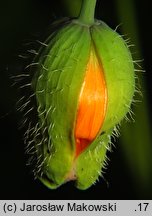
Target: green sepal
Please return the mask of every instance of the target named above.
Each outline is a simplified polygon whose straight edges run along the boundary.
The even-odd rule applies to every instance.
[[[109,27],[103,22],[99,21],[97,25],[93,25],[91,29],[91,34],[98,57],[100,60],[104,70],[104,74],[108,93],[108,101],[106,114],[104,123],[102,127],[102,131],[106,131],[113,127],[121,121],[130,109],[130,105],[132,101],[135,89],[135,81],[134,66],[131,54],[123,38],[117,33]]]
[[[48,142],[42,146],[38,147],[38,154],[42,155],[46,158],[43,167],[43,172],[45,177],[43,181],[43,175],[40,179],[46,184],[51,188],[57,187],[65,182],[67,174],[69,173],[73,164],[73,160],[75,152],[74,126],[76,118],[79,95],[84,78],[86,66],[89,58],[91,44],[91,40],[88,27],[83,27],[72,23],[60,31],[58,33],[50,42],[47,49],[49,50],[46,56],[41,56],[40,63],[43,58],[43,65],[40,65],[40,69],[36,77],[36,93],[40,127],[44,130],[47,127],[47,136]],[[47,178],[50,179],[50,184],[48,184]]]
[[[98,136],[98,138],[94,140],[94,142],[81,154],[80,154],[75,163],[77,180],[76,181],[76,187],[79,189],[84,190],[88,188],[98,180],[99,176],[102,176],[102,172],[105,167],[106,163],[107,155],[106,157],[107,149],[110,150],[111,146],[110,145],[111,140],[110,138],[112,131],[113,130],[109,130],[108,132],[102,135]]]

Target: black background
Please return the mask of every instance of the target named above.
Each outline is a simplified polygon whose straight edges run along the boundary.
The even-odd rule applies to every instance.
[[[56,190],[50,190],[41,184],[38,180],[34,180],[26,164],[24,150],[24,146],[22,138],[22,131],[18,130],[18,122],[19,114],[15,113],[15,104],[18,94],[15,88],[10,87],[12,83],[9,77],[11,74],[15,74],[22,70],[23,64],[23,60],[19,59],[18,55],[24,53],[27,49],[25,45],[27,43],[43,37],[44,33],[54,18],[64,15],[63,10],[58,8],[58,2],[47,0],[8,0],[4,1],[0,1],[0,199],[152,199],[152,193],[147,193],[141,192],[136,188],[128,167],[123,157],[121,146],[118,140],[112,153],[108,153],[110,160],[107,171],[104,176],[106,180],[102,179],[95,185],[85,191],[76,190],[72,182],[64,185]],[[145,80],[147,88],[146,91],[149,103],[149,114],[151,110],[151,103],[152,89],[151,85],[152,79],[151,75],[152,71],[151,60],[152,62],[152,33],[151,31],[152,27],[151,22],[152,18],[151,8],[148,1],[140,1],[136,0],[135,4],[137,15],[137,21],[139,32],[141,48],[144,59],[144,67],[146,71]],[[115,8],[114,1],[110,1],[102,0],[102,4],[98,2],[96,13],[98,18],[100,13],[102,14],[102,19],[114,29],[119,24],[118,21]],[[24,63],[26,65],[26,59]]]

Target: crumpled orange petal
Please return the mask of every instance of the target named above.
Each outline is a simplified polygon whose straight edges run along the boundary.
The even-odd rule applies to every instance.
[[[87,65],[85,78],[81,89],[79,97],[78,110],[76,121],[75,131],[76,151],[76,157],[94,140],[101,128],[103,124],[106,112],[107,102],[107,92],[105,80],[102,66],[97,57],[94,51],[91,51],[89,60]]]

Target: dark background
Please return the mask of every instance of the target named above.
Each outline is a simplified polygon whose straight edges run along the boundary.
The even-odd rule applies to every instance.
[[[121,146],[118,138],[116,145],[112,153],[107,153],[110,159],[107,171],[104,176],[105,180],[100,178],[100,181],[89,189],[85,191],[78,190],[74,187],[73,183],[69,183],[56,190],[50,190],[41,184],[38,180],[34,180],[29,168],[25,165],[26,161],[24,151],[24,146],[22,138],[23,131],[18,129],[18,120],[20,116],[15,111],[15,105],[18,95],[17,90],[13,87],[11,87],[12,82],[10,76],[14,74],[20,73],[27,61],[19,58],[18,55],[25,53],[29,42],[33,42],[37,39],[41,39],[45,34],[46,30],[55,18],[65,15],[62,10],[58,6],[60,2],[48,0],[8,0],[4,1],[0,1],[0,199],[152,199],[152,186],[149,190],[149,193],[139,190],[139,188],[135,187],[136,183],[133,179],[129,169],[123,156]],[[151,63],[152,55],[152,33],[151,31],[152,27],[151,22],[152,18],[151,8],[148,1],[141,1],[135,0],[135,6],[137,14],[137,21],[139,33],[141,49],[144,60],[144,68],[146,71],[145,77],[146,89],[148,100],[149,114],[151,110],[152,86],[151,88],[152,76],[151,77],[152,69]],[[106,23],[114,29],[119,23],[115,8],[114,0],[112,1],[103,0],[98,2],[96,11],[97,17],[101,17]],[[151,118],[150,113],[148,118]]]

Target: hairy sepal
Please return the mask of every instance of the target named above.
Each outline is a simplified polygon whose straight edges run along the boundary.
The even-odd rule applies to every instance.
[[[43,65],[40,65],[40,69],[35,77],[37,81],[33,80],[34,83],[36,83],[35,87],[39,116],[39,120],[41,127],[41,131],[47,128],[46,136],[47,142],[39,147],[37,147],[38,151],[38,156],[42,154],[45,159],[43,166],[43,171],[44,175],[39,179],[48,187],[55,188],[64,183],[67,173],[69,173],[73,164],[75,148],[74,131],[74,124],[76,116],[78,103],[78,98],[84,77],[85,73],[85,69],[89,56],[91,41],[90,34],[88,33],[89,29],[75,24],[72,24],[59,31],[54,40],[50,42],[48,56],[41,56],[40,62],[43,57]]]
[[[129,110],[133,97],[135,89],[135,81],[134,66],[131,54],[125,42],[121,36],[114,31],[103,22],[100,21],[100,25],[94,25],[91,29],[91,34],[94,44],[96,48],[96,52],[100,59],[102,63],[104,69],[104,73],[107,87],[108,95],[108,99],[107,110],[105,120],[101,131],[106,131],[118,124],[122,120]]]

